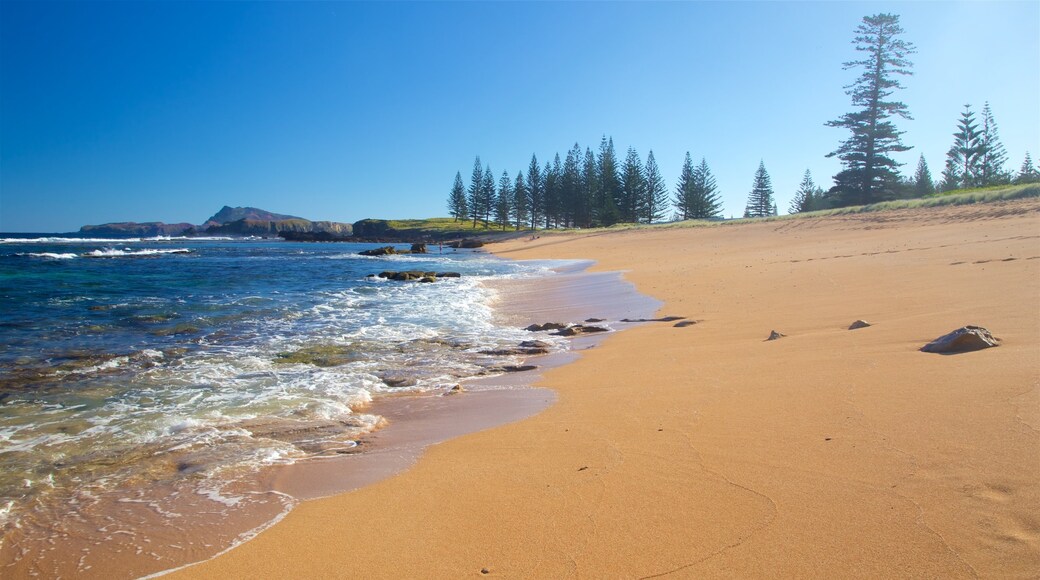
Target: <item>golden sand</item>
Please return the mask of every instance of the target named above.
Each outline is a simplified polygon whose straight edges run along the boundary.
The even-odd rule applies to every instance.
[[[340,496],[307,502],[258,538],[212,561],[180,572],[184,577],[349,578],[512,577],[877,577],[1036,577],[1040,564],[1040,200],[696,228],[553,235],[494,246],[506,258],[594,258],[597,270],[620,270],[644,293],[664,301],[660,314],[686,316],[700,322],[684,328],[655,322],[611,335],[576,362],[547,372],[540,384],[558,392],[558,402],[535,417],[430,447],[415,467],[390,479]],[[966,324],[984,325],[1004,341],[999,348],[948,356],[919,352],[924,343]],[[871,322],[870,328],[847,330],[857,318]],[[765,342],[772,329],[788,336]]]

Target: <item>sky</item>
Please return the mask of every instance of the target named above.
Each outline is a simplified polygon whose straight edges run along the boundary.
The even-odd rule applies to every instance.
[[[913,71],[895,97],[906,103],[914,120],[896,121],[911,151],[894,156],[911,175],[922,153],[937,180],[964,104],[978,112],[989,101],[1013,170],[1018,170],[1027,151],[1040,158],[1040,2],[457,2],[24,2],[1,0],[0,5],[0,232],[75,232],[81,225],[126,221],[202,222],[223,206],[252,206],[311,219],[350,222],[365,218],[417,218],[447,215],[446,201],[457,170],[467,179],[477,154],[497,176],[525,169],[534,153],[542,163],[574,146],[597,148],[602,136],[612,137],[620,159],[631,145],[643,160],[651,149],[670,189],[674,189],[685,154],[705,159],[717,179],[726,216],[741,215],[760,160],[768,170],[782,214],[807,170],[826,189],[841,163],[827,156],[849,132],[824,124],[853,109],[843,88],[858,76],[841,63],[854,59],[853,32],[864,16],[886,12],[900,15],[905,39],[916,46]]]

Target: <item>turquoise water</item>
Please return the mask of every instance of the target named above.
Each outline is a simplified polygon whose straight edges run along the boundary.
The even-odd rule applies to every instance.
[[[267,465],[350,451],[360,436],[380,426],[382,419],[364,411],[374,398],[405,392],[447,389],[465,378],[486,374],[509,360],[481,352],[514,346],[531,334],[496,323],[491,306],[496,295],[480,283],[488,278],[545,276],[548,264],[506,262],[475,251],[368,259],[356,253],[370,245],[221,240],[4,240],[0,244],[0,442],[0,520],[6,537],[30,535],[32,527],[54,531],[53,521],[72,505],[122,493],[115,501],[137,501],[129,490],[188,487],[219,506],[234,507],[247,499],[233,494],[231,484]],[[385,270],[456,271],[463,275],[429,284],[394,282],[366,276]]]

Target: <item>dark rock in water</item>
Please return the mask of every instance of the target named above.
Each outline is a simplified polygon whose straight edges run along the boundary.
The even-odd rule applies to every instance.
[[[415,254],[423,254],[427,253],[427,247],[425,243],[416,243],[411,245],[410,253]]]
[[[384,247],[368,250],[361,251],[359,254],[365,256],[379,256],[392,255],[398,253],[393,246],[384,246]]]
[[[848,330],[852,330],[869,327],[872,325],[865,321],[860,319],[853,322],[848,328]]]
[[[526,340],[528,341],[523,341],[518,345],[523,348],[529,348],[548,349],[552,344],[543,341],[537,340]]]
[[[681,328],[694,325],[698,323],[698,321],[692,320],[683,320],[673,325],[674,327]]]
[[[484,350],[479,352],[482,354],[494,356],[532,356],[546,354],[550,351],[545,347],[526,347],[520,346],[520,347],[500,349]]]
[[[553,334],[561,336],[570,337],[585,334],[605,332],[609,332],[609,329],[595,326],[579,325],[573,325],[559,330]]]
[[[539,367],[536,365],[507,365],[499,368],[505,372],[523,372],[535,370]]]
[[[548,322],[543,324],[533,324],[527,327],[526,326],[526,330],[533,332],[545,331],[550,330],[558,330],[566,328],[568,326],[565,324]]]
[[[588,318],[583,321],[586,323],[595,323],[604,322],[604,319],[600,318]]]
[[[957,353],[974,351],[992,347],[999,346],[1000,339],[996,338],[984,327],[970,325],[962,327],[936,339],[919,349],[924,352],[941,353]]]
[[[417,379],[413,377],[388,375],[388,376],[381,377],[382,381],[388,386],[394,388],[413,386],[417,384]]]
[[[436,282],[436,278],[431,276],[424,276],[420,278],[419,278],[418,282],[421,283],[431,283]]]
[[[458,272],[441,272],[436,274],[436,277],[441,278],[458,278],[462,275]]]
[[[781,333],[774,330],[772,330],[769,336],[766,340],[769,341],[777,340],[786,336],[786,335]]]
[[[465,392],[465,389],[459,384],[455,384],[442,395],[453,395]]]
[[[369,274],[364,277],[369,278],[374,278],[378,276],[375,274]]]
[[[406,271],[402,272],[396,272],[391,278],[392,280],[399,281],[404,281],[417,280],[424,277],[427,273],[420,271]]]
[[[386,279],[391,279],[398,273],[395,271],[384,271],[380,273],[379,272],[378,277]]]

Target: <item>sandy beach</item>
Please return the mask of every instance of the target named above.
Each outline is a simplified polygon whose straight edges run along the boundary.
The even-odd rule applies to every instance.
[[[1035,577],[1040,567],[1040,199],[1013,202],[701,227],[560,234],[493,245],[502,257],[595,260],[594,271],[619,271],[644,294],[663,302],[659,315],[685,316],[697,324],[649,323],[612,334],[570,364],[546,371],[538,385],[556,391],[557,402],[534,417],[436,444],[409,471],[352,492],[304,503],[259,537],[215,559],[173,574],[193,578],[256,578],[659,577]],[[1000,347],[956,355],[923,354],[922,344],[968,323],[986,327],[1003,340]],[[873,326],[849,331],[858,318]],[[773,329],[787,336],[766,342]]]

